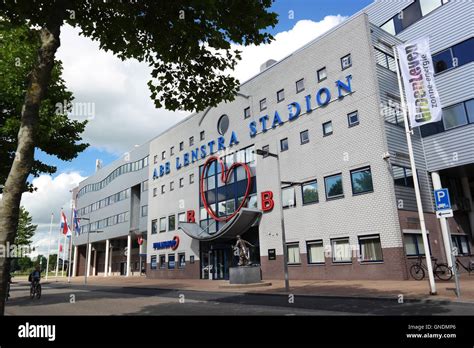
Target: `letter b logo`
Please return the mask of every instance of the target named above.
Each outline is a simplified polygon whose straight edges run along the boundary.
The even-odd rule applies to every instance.
[[[264,212],[271,211],[274,207],[273,192],[271,191],[264,191],[261,193],[262,209]]]

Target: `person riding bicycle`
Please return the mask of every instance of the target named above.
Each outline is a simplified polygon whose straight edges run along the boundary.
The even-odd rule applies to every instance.
[[[31,284],[33,285],[33,283],[39,283],[41,278],[41,274],[40,267],[38,266],[36,266],[35,270],[33,270],[30,274],[28,279]]]

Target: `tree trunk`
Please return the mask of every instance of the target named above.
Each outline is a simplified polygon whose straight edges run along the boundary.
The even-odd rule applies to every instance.
[[[15,239],[18,225],[20,201],[26,186],[26,182],[34,160],[35,140],[35,135],[39,122],[39,113],[40,105],[50,81],[56,51],[60,45],[60,30],[64,16],[56,14],[54,18],[39,31],[41,45],[38,51],[36,63],[30,73],[29,80],[21,115],[21,123],[18,135],[18,143],[15,157],[3,190],[3,198],[0,202],[0,242],[6,252],[7,241],[12,244]],[[4,315],[7,282],[10,266],[9,258],[5,255],[0,255],[0,315]]]

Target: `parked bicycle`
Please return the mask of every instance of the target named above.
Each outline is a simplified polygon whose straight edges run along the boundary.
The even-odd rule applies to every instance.
[[[474,261],[470,260],[469,259],[469,263],[467,265],[463,264],[459,258],[460,257],[456,257],[456,264],[455,262],[456,267],[456,271],[459,272],[461,268],[462,268],[469,273],[470,276],[472,271],[473,273],[474,271]]]
[[[433,258],[434,263],[433,270],[435,276],[441,280],[446,281],[450,280],[454,276],[452,271],[447,264],[443,263],[437,263],[437,259]],[[428,267],[423,264],[423,257],[419,256],[417,261],[418,262],[411,266],[410,271],[411,276],[416,280],[420,280],[424,279],[425,275],[425,270],[428,271]]]

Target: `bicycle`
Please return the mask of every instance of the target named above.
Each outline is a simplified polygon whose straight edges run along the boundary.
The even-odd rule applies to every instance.
[[[434,265],[433,270],[434,274],[439,280],[447,281],[449,280],[454,276],[452,271],[447,264],[443,263],[437,263],[437,259],[433,257]],[[412,277],[416,280],[420,280],[424,279],[425,275],[425,269],[427,272],[428,268],[423,263],[422,256],[419,256],[417,262],[410,267],[410,273]]]
[[[456,268],[456,272],[459,272],[460,268],[461,267],[471,275],[471,272],[474,272],[474,261],[470,260],[469,264],[467,266],[462,263],[459,259],[459,257],[456,257],[456,262],[455,264]]]
[[[33,280],[30,287],[30,298],[33,299],[34,299],[36,295],[37,300],[41,298],[41,285],[39,281],[40,280]]]

